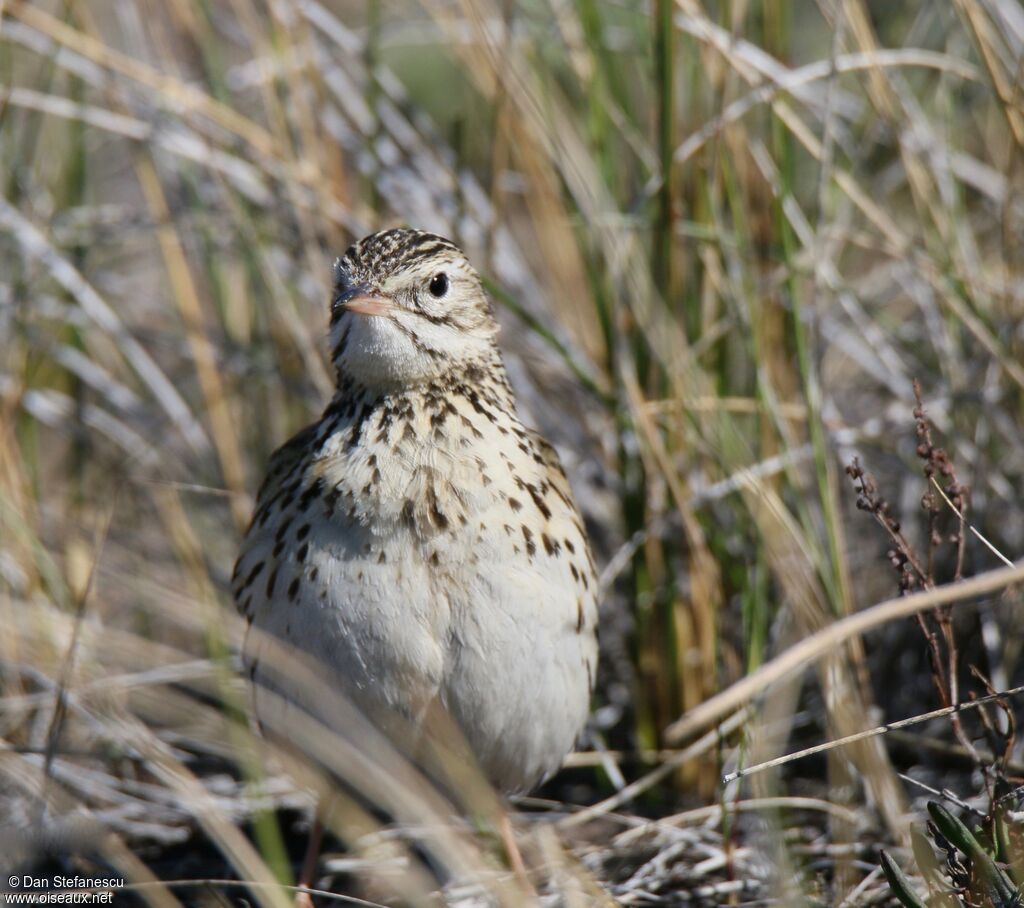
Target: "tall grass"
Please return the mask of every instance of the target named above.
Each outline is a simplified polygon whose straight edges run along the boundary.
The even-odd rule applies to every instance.
[[[852,858],[870,825],[905,846],[912,798],[884,738],[861,739],[818,765],[721,786],[722,768],[770,759],[802,742],[845,736],[934,706],[923,642],[900,624],[817,652],[814,672],[770,673],[774,687],[710,699],[826,627],[894,593],[897,584],[842,472],[855,452],[881,477],[913,540],[924,533],[914,461],[912,380],[921,381],[932,418],[971,493],[975,528],[1010,558],[1024,547],[1024,462],[1023,85],[1024,13],[1014,0],[956,0],[952,4],[616,2],[422,2],[9,2],[0,4],[0,544],[2,793],[12,828],[35,830],[14,861],[50,840],[57,854],[99,854],[155,905],[192,901],[189,890],[159,884],[145,857],[185,841],[212,854],[206,866],[248,881],[251,900],[283,905],[298,845],[291,814],[306,788],[338,797],[331,824],[368,899],[418,901],[434,887],[482,886],[508,905],[528,897],[504,872],[486,820],[499,810],[480,785],[459,805],[430,790],[396,754],[363,771],[316,727],[290,731],[299,748],[282,751],[250,734],[234,660],[241,634],[225,590],[236,543],[269,451],[318,412],[333,385],[322,342],[331,258],[362,233],[401,221],[452,236],[482,269],[505,328],[501,338],[526,415],[562,450],[604,571],[601,674],[591,730],[573,769],[542,792],[560,825],[534,813],[519,826],[535,887],[577,904],[708,886],[707,899],[803,898],[812,888],[814,843],[771,838],[811,816],[830,847],[826,901],[866,897],[881,879]],[[967,658],[1007,686],[1020,679],[1019,605],[1009,599],[966,613]],[[405,838],[335,790],[334,776],[366,791],[409,833]],[[967,546],[967,574],[999,564],[984,546]],[[705,809],[696,832],[675,816],[682,806]],[[482,818],[480,830],[449,819],[465,812]]]

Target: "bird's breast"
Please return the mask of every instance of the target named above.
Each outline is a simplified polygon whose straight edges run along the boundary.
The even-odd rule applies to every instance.
[[[428,545],[437,557],[446,547],[438,544],[463,535],[475,517],[489,512],[501,493],[490,477],[495,462],[499,461],[503,435],[492,423],[475,411],[439,394],[424,400],[392,402],[369,413],[353,412],[350,419],[340,422],[321,446],[321,455],[312,466],[319,479],[350,503],[342,518],[361,524],[377,536],[407,539],[413,544]]]

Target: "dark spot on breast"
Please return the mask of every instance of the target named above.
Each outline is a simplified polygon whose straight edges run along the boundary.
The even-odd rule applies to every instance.
[[[296,494],[301,484],[301,476],[288,485],[282,492],[280,506],[284,511],[294,500]]]
[[[565,546],[570,553],[573,554],[576,552],[575,547],[568,537],[563,540],[565,545]]]
[[[521,528],[526,545],[527,552],[531,556],[536,552],[536,545],[532,538],[532,533],[526,525],[522,525]]]
[[[550,557],[558,553],[560,549],[560,544],[549,537],[547,533],[542,533],[541,538],[543,544],[546,552]]]
[[[481,404],[479,395],[471,389],[468,389],[466,396],[474,410],[481,415],[482,415],[491,422],[495,422],[495,415]]]
[[[323,477],[318,477],[315,482],[304,491],[299,500],[299,508],[304,511],[308,509],[313,500],[321,495],[325,484]]]
[[[570,567],[571,573],[575,581],[579,582],[580,576],[578,569],[575,564],[570,562]]]
[[[528,484],[526,487],[534,502],[534,503],[545,519],[550,519],[551,515],[550,509],[545,502],[542,497],[537,491],[533,485]]]
[[[584,622],[584,611],[583,602],[581,597],[577,597],[577,615],[576,632],[580,633],[582,630]]]
[[[308,536],[311,526],[309,523],[305,523],[298,530],[296,538],[300,541],[304,540]]]
[[[303,563],[307,557],[308,551],[308,542],[304,542],[301,546],[296,553],[296,559],[299,563]]]
[[[521,502],[517,499],[512,497],[508,497],[508,502],[513,511],[519,511],[522,506]]]
[[[294,600],[299,589],[300,583],[300,578],[296,575],[289,585],[287,592],[289,600]]]
[[[260,559],[253,567],[247,576],[241,587],[243,591],[252,584],[255,579],[265,566],[265,561]]]
[[[293,521],[294,517],[289,517],[281,523],[275,535],[275,542],[281,543],[288,531]]]
[[[379,554],[377,559],[379,564],[384,564],[386,561],[386,554],[384,550],[381,550]]]
[[[429,563],[433,566],[438,566],[439,562],[439,557],[437,551],[433,551],[429,557]]]
[[[267,597],[270,598],[273,596],[275,586],[278,573],[278,569],[276,566],[269,576],[265,591]]]
[[[449,521],[447,517],[441,510],[436,493],[431,486],[428,493],[428,503],[431,518],[436,527],[442,530],[448,529]]]
[[[358,409],[354,416],[352,427],[346,445],[347,449],[351,450],[360,442],[366,421],[373,412],[372,408],[361,402]]]
[[[309,577],[312,582],[317,581],[319,575],[319,571],[318,567],[314,566],[310,569]]]

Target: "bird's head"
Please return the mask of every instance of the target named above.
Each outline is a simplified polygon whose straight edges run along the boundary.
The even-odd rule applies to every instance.
[[[339,378],[349,378],[371,389],[390,391],[423,384],[493,362],[497,354],[494,340],[498,327],[477,273],[460,250],[450,241],[429,233],[408,229],[395,229],[371,235],[352,245],[335,263],[331,319],[331,354]]]

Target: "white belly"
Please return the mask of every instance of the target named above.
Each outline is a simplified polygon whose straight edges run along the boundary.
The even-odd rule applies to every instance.
[[[583,601],[564,561],[543,555],[527,558],[521,539],[514,543],[494,514],[485,514],[466,549],[467,559],[439,558],[431,564],[409,532],[375,541],[363,527],[338,528],[334,534],[318,533],[306,558],[296,599],[289,608],[255,608],[252,626],[312,656],[329,687],[338,689],[384,729],[396,715],[418,726],[438,698],[458,724],[485,773],[504,790],[526,790],[557,769],[586,721],[595,655],[592,595]],[[256,657],[259,635],[251,635],[245,657],[256,664],[256,683],[265,682]],[[315,714],[319,713],[297,687],[284,692]],[[580,609],[586,610],[587,628],[580,627]]]

